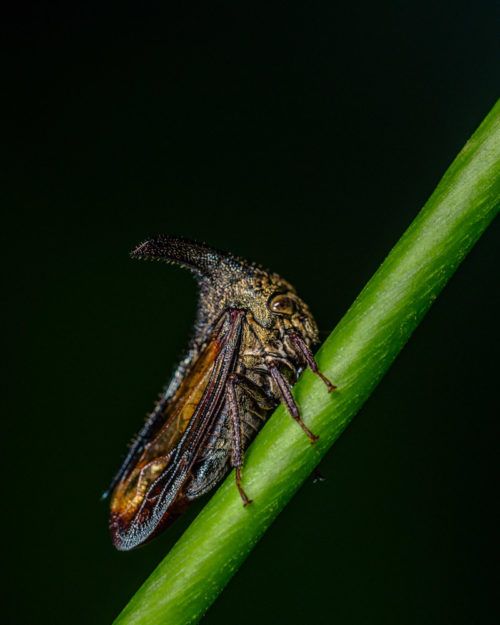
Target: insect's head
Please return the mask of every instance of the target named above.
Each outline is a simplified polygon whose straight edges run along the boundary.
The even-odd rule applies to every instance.
[[[315,322],[308,307],[288,282],[275,273],[267,272],[258,267],[250,266],[246,275],[234,283],[232,290],[232,297],[236,307],[241,307],[248,310],[259,325],[264,329],[271,330],[296,331],[311,342],[315,342],[317,338],[317,330]]]
[[[290,284],[277,274],[266,271],[259,266],[207,246],[178,237],[161,236],[144,242],[132,252],[133,257],[160,259],[178,264],[191,270],[195,275],[200,285],[202,296],[200,303],[202,316],[207,322],[216,318],[224,310],[230,308],[240,308],[248,311],[262,328],[270,330],[274,329],[295,330],[312,343],[317,339],[317,328],[309,309]]]

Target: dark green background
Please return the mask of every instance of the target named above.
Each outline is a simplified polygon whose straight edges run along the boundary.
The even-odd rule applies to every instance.
[[[132,262],[126,254],[144,238],[161,233],[186,235],[259,262],[285,275],[309,303],[326,337],[426,200],[449,164],[496,100],[500,65],[496,2],[470,2],[306,3],[270,2],[264,9],[208,3],[168,9],[146,4],[103,8],[102,4],[25,8],[0,27],[11,43],[4,59],[8,159],[3,222],[7,352],[3,514],[8,555],[1,620],[7,624],[108,624],[197,513],[198,505],[160,538],[141,550],[123,554],[113,550],[107,532],[107,505],[98,500],[189,338],[197,294],[190,275],[164,265]],[[375,393],[322,464],[325,483],[305,485],[263,539],[203,623],[465,624],[498,622],[498,604],[494,601],[497,527],[493,510],[499,493],[494,474],[498,444],[498,364],[499,224],[493,224],[451,281]]]

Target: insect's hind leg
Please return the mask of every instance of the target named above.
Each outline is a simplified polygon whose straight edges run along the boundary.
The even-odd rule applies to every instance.
[[[245,507],[252,502],[246,494],[242,486],[241,472],[241,468],[243,464],[243,454],[241,428],[241,421],[236,394],[237,375],[231,374],[228,379],[228,400],[230,411],[232,438],[232,464],[235,468],[236,484]]]

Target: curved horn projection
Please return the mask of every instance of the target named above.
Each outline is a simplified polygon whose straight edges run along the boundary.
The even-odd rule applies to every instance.
[[[216,269],[220,268],[221,264],[229,262],[232,265],[239,265],[237,259],[227,254],[214,249],[206,245],[188,240],[181,237],[165,236],[158,236],[143,243],[130,253],[132,257],[159,260],[176,263],[191,270],[200,277],[207,277],[212,275]]]

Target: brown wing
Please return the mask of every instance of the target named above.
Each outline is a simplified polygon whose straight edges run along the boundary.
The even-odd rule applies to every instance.
[[[165,407],[163,424],[153,438],[145,444],[142,452],[133,466],[128,462],[111,496],[111,532],[114,545],[121,550],[129,550],[152,538],[187,504],[182,495],[182,487],[190,475],[190,470],[198,454],[205,435],[217,417],[223,404],[226,384],[229,375],[234,369],[240,342],[243,311],[231,310],[223,320],[221,330],[212,337],[193,364],[175,394]]]

